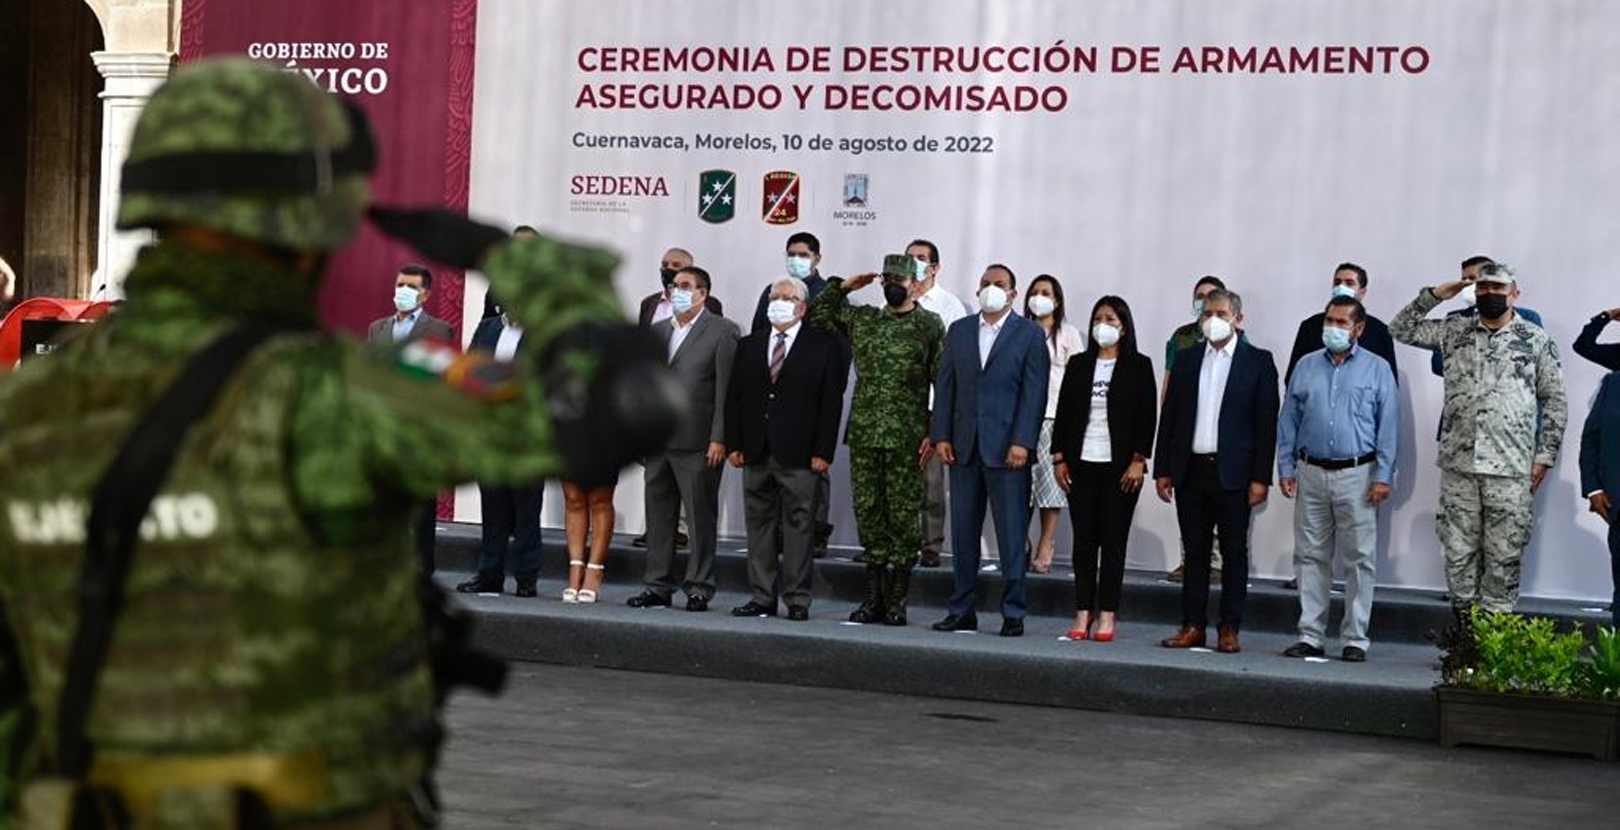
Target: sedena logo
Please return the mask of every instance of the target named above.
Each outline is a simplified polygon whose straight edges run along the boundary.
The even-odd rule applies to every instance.
[[[572,176],[570,183],[570,194],[578,196],[657,197],[669,197],[667,182],[663,176],[581,174]]]

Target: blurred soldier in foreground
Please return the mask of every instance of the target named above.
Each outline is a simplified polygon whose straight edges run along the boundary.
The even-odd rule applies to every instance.
[[[295,75],[239,60],[184,68],[150,100],[136,128],[124,172],[119,228],[154,227],[163,239],[142,251],[126,282],[127,307],[55,353],[1,380],[0,599],[4,606],[0,660],[0,799],[23,827],[258,828],[415,828],[437,822],[430,777],[441,730],[436,710],[451,682],[498,687],[504,666],[464,648],[465,626],[417,574],[406,531],[421,499],[460,481],[529,482],[557,472],[582,481],[610,480],[622,463],[661,445],[680,399],[665,383],[657,353],[622,322],[610,282],[615,256],[539,238],[505,241],[505,233],[444,212],[370,209],[374,223],[440,263],[481,268],[534,343],[514,364],[419,341],[380,357],[353,340],[319,332],[314,308],[326,254],[352,238],[366,209],[373,150],[363,116]]]

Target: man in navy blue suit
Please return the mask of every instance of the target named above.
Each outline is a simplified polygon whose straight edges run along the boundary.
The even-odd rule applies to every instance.
[[[1200,321],[1206,341],[1181,351],[1170,374],[1161,413],[1154,472],[1159,498],[1168,503],[1174,500],[1187,559],[1182,591],[1182,624],[1179,632],[1160,643],[1167,648],[1204,647],[1206,640],[1211,552],[1214,532],[1219,528],[1223,560],[1217,652],[1235,653],[1240,650],[1238,633],[1245,603],[1251,511],[1267,499],[1276,447],[1279,404],[1278,377],[1273,356],[1237,336],[1243,321],[1241,296],[1234,292],[1219,290],[1206,295]]]
[[[1590,510],[1600,516],[1607,523],[1614,595],[1611,610],[1614,625],[1620,628],[1620,513],[1616,509],[1616,496],[1620,496],[1620,371],[1614,371],[1605,376],[1583,427],[1579,457],[1583,493],[1588,497]]]
[[[931,434],[942,462],[948,466],[955,586],[946,617],[932,628],[941,631],[976,631],[975,597],[979,572],[979,540],[988,501],[1003,561],[1002,636],[1021,636],[1024,630],[1026,541],[1031,481],[1030,466],[1045,408],[1050,362],[1040,326],[1010,311],[1017,292],[1014,272],[998,263],[987,268],[979,283],[980,314],[955,321],[947,332],[936,385]]]

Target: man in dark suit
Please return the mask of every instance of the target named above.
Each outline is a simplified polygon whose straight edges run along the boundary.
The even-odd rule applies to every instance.
[[[1576,354],[1611,371],[1620,370],[1620,343],[1598,344],[1597,339],[1602,330],[1612,321],[1620,319],[1620,308],[1614,308],[1597,313],[1583,328],[1573,346]]]
[[[664,253],[661,259],[660,270],[661,290],[644,297],[640,303],[638,321],[641,326],[649,326],[670,318],[673,314],[670,302],[671,286],[676,275],[680,269],[693,265],[694,259],[691,253],[681,248],[671,248]],[[723,305],[717,298],[710,296],[705,298],[704,304],[707,311],[717,315],[723,314]]]
[[[836,338],[802,325],[810,293],[802,280],[787,276],[771,286],[767,314],[770,328],[743,338],[738,345],[727,396],[726,439],[732,465],[744,469],[744,492],[748,538],[748,571],[753,597],[732,612],[734,616],[776,616],[777,610],[778,555],[781,559],[781,592],[790,620],[805,621],[811,601],[813,515],[818,481],[825,476],[834,457],[848,367]]]
[[[1616,509],[1616,496],[1620,494],[1620,371],[1614,371],[1605,376],[1583,427],[1579,458],[1583,492],[1589,500],[1589,509],[1600,516],[1608,524],[1608,542],[1611,558],[1613,596],[1611,610],[1614,625],[1620,629],[1620,510]]]
[[[457,590],[464,593],[503,593],[509,540],[515,537],[516,545],[512,571],[516,585],[516,596],[526,598],[536,597],[541,555],[541,516],[544,482],[516,485],[479,483],[482,517],[481,545],[477,573],[469,580],[457,585]],[[497,361],[508,362],[525,349],[524,329],[502,313],[483,319],[474,332],[468,351],[483,352]]]
[[[975,598],[979,571],[979,540],[988,501],[1003,563],[1002,636],[1022,636],[1024,626],[1026,542],[1031,481],[1030,467],[1046,406],[1050,361],[1040,326],[1010,311],[1017,294],[1015,274],[1003,264],[988,267],[979,282],[981,313],[956,321],[947,332],[935,392],[931,435],[943,463],[949,467],[950,501],[955,587],[944,619],[932,627],[941,631],[976,630]]]
[[[1174,501],[1186,556],[1186,570],[1182,588],[1182,624],[1178,633],[1160,643],[1168,649],[1205,646],[1213,535],[1218,527],[1224,560],[1217,651],[1234,654],[1240,650],[1239,634],[1246,596],[1250,512],[1266,500],[1272,477],[1279,407],[1278,380],[1272,353],[1254,347],[1237,335],[1243,321],[1241,296],[1219,289],[1206,295],[1200,321],[1206,342],[1181,350],[1170,375],[1161,414],[1154,471],[1158,496],[1167,503]]]
[[[706,611],[714,593],[713,566],[717,539],[718,495],[726,449],[726,395],[738,338],[738,327],[726,318],[706,311],[705,303],[712,284],[706,270],[690,265],[677,273],[670,294],[675,316],[654,325],[652,330],[667,351],[670,367],[690,398],[687,413],[662,453],[647,460],[645,489],[648,553],[643,592],[626,603],[635,608],[671,606],[673,591],[678,587],[687,595],[687,611]],[[675,530],[683,505],[690,523],[691,550],[683,581],[675,576]]]
[[[1322,335],[1326,312],[1319,312],[1301,321],[1284,375],[1284,387],[1291,378],[1295,365],[1305,356],[1322,349]],[[1357,347],[1384,358],[1398,382],[1398,372],[1393,339],[1386,324],[1368,313],[1362,335],[1357,341]],[[1368,285],[1368,277],[1365,269],[1355,263],[1345,262],[1337,266],[1332,277],[1332,296],[1350,297],[1364,304]]]
[[[432,272],[425,267],[414,263],[401,266],[396,276],[393,301],[396,312],[370,323],[367,342],[379,348],[396,348],[414,341],[426,339],[456,345],[454,332],[449,323],[429,315],[425,310],[432,291]],[[425,502],[414,531],[420,568],[425,574],[432,575],[435,570],[435,541],[437,501],[431,498]]]
[[[808,292],[807,302],[813,302],[829,284],[829,280],[820,273],[819,266],[822,260],[821,245],[818,238],[809,232],[801,231],[789,235],[785,250],[785,265],[787,276],[802,280]],[[834,529],[829,520],[830,500],[830,476],[823,472],[817,478],[813,516],[814,532],[811,552],[818,558],[826,555],[828,542]],[[768,318],[768,307],[775,283],[762,290],[749,331],[753,334],[761,334],[773,327]],[[851,359],[848,342],[840,336],[835,335],[836,342],[843,351],[843,358],[846,369]]]

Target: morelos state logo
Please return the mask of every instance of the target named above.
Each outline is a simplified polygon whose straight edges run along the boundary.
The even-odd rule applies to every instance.
[[[716,224],[731,220],[735,216],[737,188],[735,172],[727,170],[711,170],[700,173],[699,181],[698,216],[704,221]]]
[[[847,208],[864,208],[868,206],[868,189],[869,179],[868,174],[860,173],[845,174],[843,190],[843,206]]]
[[[832,211],[832,217],[844,227],[864,227],[877,220],[878,214],[871,206],[869,195],[869,173],[846,173],[844,179],[841,207]]]
[[[792,224],[798,220],[801,191],[801,179],[798,174],[790,171],[773,171],[765,174],[763,181],[763,210],[762,215],[765,222],[776,225]]]

